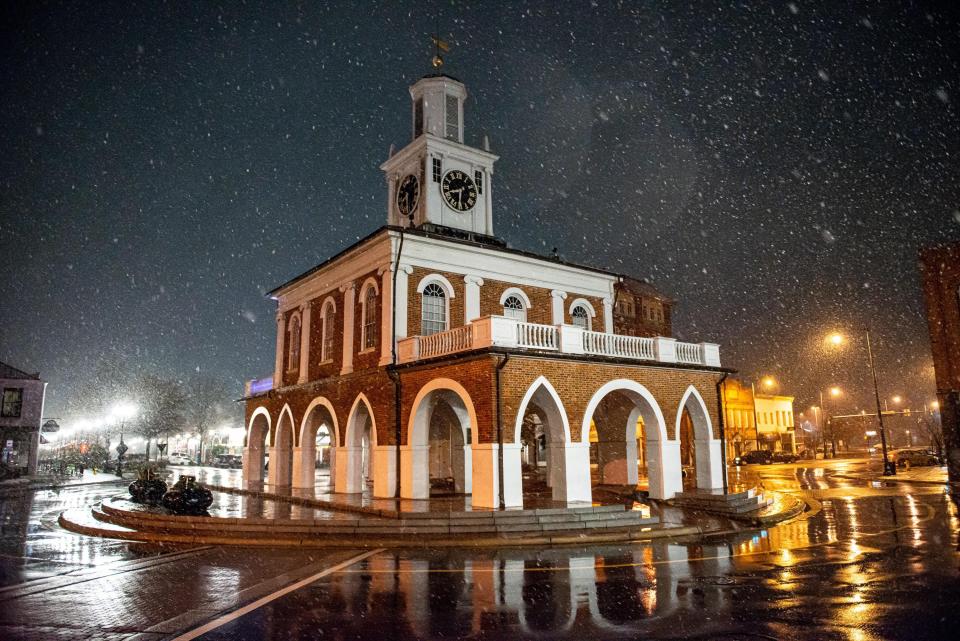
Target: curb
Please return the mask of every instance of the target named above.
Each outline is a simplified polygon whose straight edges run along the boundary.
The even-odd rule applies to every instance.
[[[910,479],[905,479],[897,475],[888,477],[884,476],[873,477],[844,475],[832,475],[836,478],[842,478],[852,480],[857,480],[869,482],[881,482],[904,483],[927,485],[939,486],[950,485],[949,479],[945,479],[941,481]]]
[[[748,521],[757,527],[764,527],[784,522],[802,514],[807,508],[806,502],[799,498],[788,494],[784,494],[777,492],[769,492],[772,494],[776,494],[780,500],[791,500],[793,504],[789,507],[779,512],[773,514],[754,517]]]
[[[68,531],[95,537],[144,542],[159,542],[204,545],[226,545],[244,547],[363,548],[498,547],[552,546],[559,545],[581,545],[591,543],[629,542],[707,534],[711,532],[695,526],[671,528],[643,528],[597,534],[588,534],[522,537],[459,537],[433,538],[421,536],[407,539],[369,537],[344,539],[340,538],[322,539],[314,537],[286,537],[255,539],[217,536],[187,535],[129,530],[125,531],[95,527],[74,522],[65,518],[65,511],[58,516],[58,524]]]

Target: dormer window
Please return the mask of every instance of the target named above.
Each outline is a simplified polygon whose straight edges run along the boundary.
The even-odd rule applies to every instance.
[[[445,122],[445,137],[460,143],[460,125],[459,100],[456,96],[448,94],[445,100],[445,109],[446,113]]]

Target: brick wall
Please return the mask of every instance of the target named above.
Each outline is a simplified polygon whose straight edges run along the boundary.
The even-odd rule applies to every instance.
[[[407,336],[421,335],[421,295],[416,291],[421,280],[427,275],[438,273],[446,278],[451,283],[456,296],[448,301],[449,306],[448,329],[464,325],[464,310],[465,284],[463,275],[450,272],[438,272],[418,267],[413,267],[412,272],[409,276],[408,281]]]
[[[545,376],[557,391],[567,413],[573,440],[582,440],[581,429],[587,404],[598,389],[611,380],[623,378],[638,382],[651,392],[663,413],[669,438],[676,439],[675,428],[680,400],[689,385],[693,385],[704,399],[713,426],[714,438],[719,438],[716,383],[721,374],[694,370],[603,364],[567,360],[511,356],[501,373],[503,442],[513,442],[515,421],[521,400],[534,381],[541,375]],[[334,405],[340,428],[341,445],[346,433],[347,416],[358,395],[364,393],[372,405],[380,445],[394,444],[395,436],[393,384],[382,367],[274,392],[247,402],[247,423],[254,409],[263,405],[271,413],[273,430],[284,404],[289,404],[298,430],[306,408],[315,397],[324,396]],[[444,364],[401,370],[401,442],[406,443],[409,418],[415,398],[424,385],[437,379],[448,378],[462,385],[469,394],[477,416],[476,432],[480,442],[496,442],[496,408],[495,369],[497,357],[493,355],[473,355]]]
[[[517,285],[503,281],[485,279],[480,292],[480,316],[503,315],[503,309],[500,300],[505,290],[511,287],[520,287],[531,301],[531,307],[527,312],[527,322],[546,324],[552,324],[552,299],[550,290],[543,288]]]
[[[638,382],[649,390],[657,401],[665,419],[668,437],[674,440],[677,414],[681,398],[689,385],[693,385],[703,398],[710,416],[715,439],[720,437],[716,384],[721,374],[691,370],[601,364],[572,361],[512,357],[502,372],[502,417],[511,439],[519,406],[526,391],[539,376],[544,375],[555,388],[565,407],[570,425],[572,439],[582,439],[581,429],[587,404],[594,393],[604,384],[614,379],[623,378]]]
[[[378,367],[381,350],[381,335],[382,291],[376,296],[377,306],[376,315],[377,321],[374,330],[377,335],[377,340],[373,348],[368,350],[363,350],[362,336],[363,306],[361,298],[361,289],[368,278],[372,278],[376,283],[378,292],[381,284],[377,273],[374,271],[361,277],[356,280],[354,322],[354,335],[353,339],[354,351],[353,367],[355,371]]]
[[[333,289],[311,301],[311,315],[310,366],[308,380],[315,380],[325,378],[339,374],[342,364],[342,352],[343,296],[338,290]],[[332,297],[335,303],[332,328],[333,342],[331,358],[326,363],[321,360],[323,355],[322,350],[323,328],[322,307],[328,297]]]

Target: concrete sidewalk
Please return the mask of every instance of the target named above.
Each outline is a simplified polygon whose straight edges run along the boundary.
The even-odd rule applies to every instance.
[[[48,489],[117,482],[127,480],[112,474],[85,470],[81,476],[67,478],[51,476],[39,475],[0,482],[0,494],[10,492],[18,492],[31,490]]]
[[[835,475],[843,478],[847,478],[875,482],[911,483],[944,485],[948,482],[946,466],[933,466],[915,467],[908,469],[898,468],[895,475],[886,476],[882,475],[882,471],[878,465],[876,469],[872,469],[866,474]]]

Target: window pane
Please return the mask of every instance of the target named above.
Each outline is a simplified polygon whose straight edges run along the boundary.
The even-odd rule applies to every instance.
[[[590,319],[587,311],[583,306],[579,305],[572,310],[572,319],[573,325],[589,330],[590,328]]]
[[[525,322],[526,320],[526,311],[522,302],[517,296],[509,296],[504,302],[504,315],[505,317]]]
[[[423,291],[422,299],[421,335],[429,335],[446,331],[446,305],[445,292],[440,286],[435,283],[430,283]]]
[[[369,287],[366,292],[365,298],[364,309],[363,344],[363,348],[367,349],[375,347],[377,339],[376,321],[377,319],[377,297],[376,292],[373,287]]]
[[[325,361],[333,358],[334,340],[334,314],[332,305],[328,305],[324,314],[323,329],[322,360]]]

